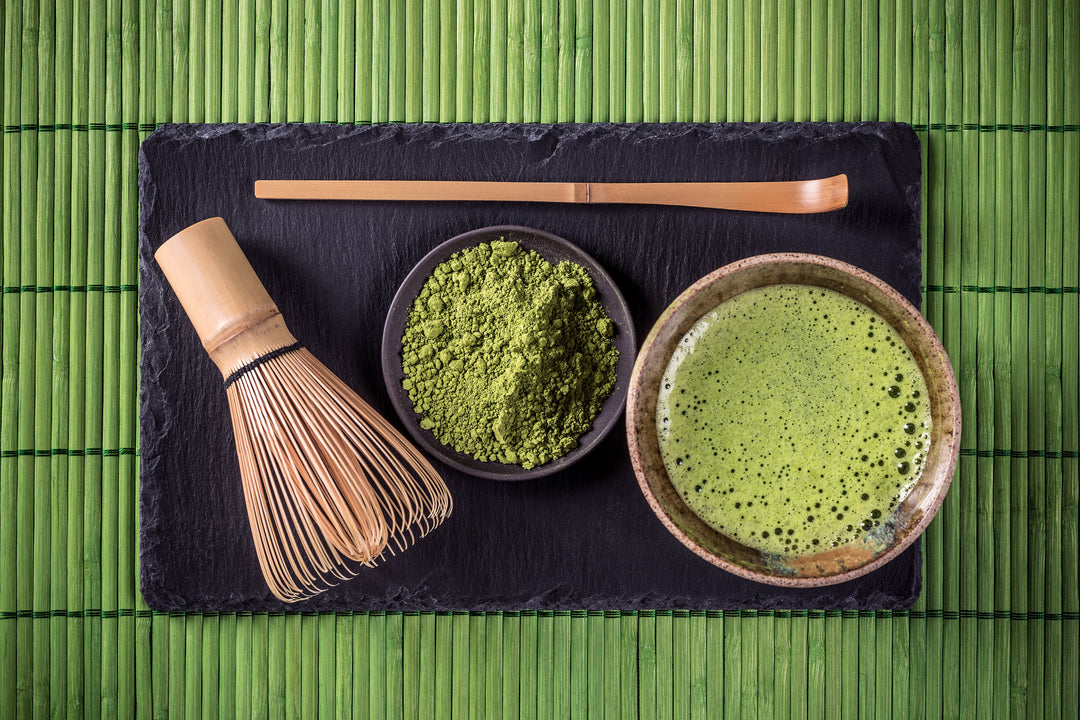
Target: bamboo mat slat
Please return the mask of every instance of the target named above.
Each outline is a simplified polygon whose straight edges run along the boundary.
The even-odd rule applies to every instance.
[[[0,717],[596,717],[1077,717],[1080,680],[1080,565],[1077,509],[1080,389],[1080,19],[1077,0],[779,0],[159,0],[53,3],[31,0],[0,4],[3,49],[0,246],[0,667]],[[138,145],[161,122],[620,122],[624,121],[897,120],[912,123],[923,145],[923,312],[940,334],[957,370],[965,417],[960,464],[942,511],[924,536],[924,592],[910,612],[605,612],[238,614],[173,615],[150,612],[138,592]]]

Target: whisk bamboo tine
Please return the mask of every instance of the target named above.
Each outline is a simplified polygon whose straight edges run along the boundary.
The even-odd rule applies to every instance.
[[[262,433],[247,439],[255,441],[249,448],[259,467],[265,482],[261,484],[246,481],[244,487],[265,503],[264,523],[259,527],[260,541],[270,549],[268,555],[275,580],[273,587],[281,588],[281,582],[291,576],[296,579],[297,590],[316,588],[317,572],[326,565],[325,558],[318,549],[312,549],[310,539],[310,525],[305,518],[297,516],[294,499],[282,489],[282,475],[273,460],[274,449],[280,440],[262,402],[255,399],[248,406],[266,430]],[[283,533],[284,529],[294,525],[304,527],[305,533]],[[284,537],[284,543],[275,546],[273,541],[276,536]],[[296,596],[298,591],[290,590],[286,594]]]
[[[340,477],[333,469],[342,451],[340,440],[327,428],[311,428],[320,431],[325,439],[325,447],[321,449],[315,447],[311,437],[299,432],[287,437],[293,442],[287,453],[294,472],[305,481],[303,489],[308,493],[300,496],[308,501],[306,509],[316,520],[325,537],[333,547],[354,559],[358,559],[357,537],[347,537],[348,529],[344,526],[349,522],[342,513],[349,509],[357,518],[366,518],[369,508],[358,498],[344,496],[340,487],[332,483],[322,484],[313,482],[312,478],[322,475]],[[303,375],[281,374],[281,380],[287,386],[277,390],[277,404],[284,414],[285,424],[298,431],[305,427],[297,412],[303,412],[291,405],[290,397],[302,397],[308,390],[299,380]],[[316,416],[308,420],[321,424],[321,420]],[[272,362],[280,364],[285,358],[277,358]]]
[[[388,451],[381,437],[375,435],[366,440],[373,446],[387,451],[370,459],[362,454],[357,458],[364,467],[365,472],[372,482],[377,482],[379,477],[394,477],[399,479],[402,484],[401,491],[383,493],[382,498],[388,509],[387,519],[391,524],[391,535],[402,532],[416,524],[426,525],[426,518],[417,512],[421,510],[413,500],[416,487],[415,481],[411,474],[402,472],[404,466],[396,453]],[[327,416],[342,421],[351,414],[355,414],[361,408],[343,402],[351,398],[344,394],[335,396],[335,402],[326,408]],[[353,434],[354,427],[353,423],[340,422],[354,444],[361,445],[366,442],[359,434]],[[333,376],[326,378],[331,386],[335,385]],[[364,429],[366,424],[360,423],[355,426]],[[387,427],[387,434],[397,432]]]
[[[375,565],[384,554],[399,552],[440,524],[452,512],[452,500],[444,483],[424,457],[376,412],[295,340],[222,219],[214,218],[188,228],[164,243],[155,255],[210,356],[224,377],[249,523],[257,558],[270,592],[287,603],[305,599],[356,575],[362,565]]]

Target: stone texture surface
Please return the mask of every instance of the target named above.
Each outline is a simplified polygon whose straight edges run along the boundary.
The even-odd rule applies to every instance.
[[[717,570],[679,544],[651,513],[633,477],[623,432],[613,432],[583,461],[560,474],[519,484],[472,478],[439,465],[455,498],[455,512],[443,526],[411,549],[308,602],[281,604],[265,588],[252,547],[222,382],[152,258],[153,249],[182,227],[214,215],[224,216],[297,338],[377,408],[397,423],[380,377],[379,346],[385,314],[399,282],[427,251],[456,234],[486,225],[517,224],[544,229],[574,242],[600,262],[618,283],[630,306],[639,339],[666,306],[691,282],[728,262],[763,252],[794,251],[829,255],[877,274],[918,306],[920,279],[919,193],[920,159],[917,138],[906,124],[597,125],[406,125],[351,127],[324,125],[165,125],[144,142],[140,157],[141,471],[140,486],[142,591],[154,610],[215,611],[266,610],[732,609],[737,608],[896,609],[911,607],[919,592],[921,558],[917,544],[880,570],[850,583],[811,590],[792,590],[757,584]],[[788,216],[645,206],[578,206],[498,203],[270,202],[254,199],[253,182],[261,178],[630,181],[788,180],[839,174],[849,175],[852,196],[846,210],[816,216]]]

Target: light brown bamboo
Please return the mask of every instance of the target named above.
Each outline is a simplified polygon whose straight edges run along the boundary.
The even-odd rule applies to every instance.
[[[667,205],[775,213],[818,213],[844,208],[848,201],[848,182],[846,175],[799,181],[761,182],[684,182],[645,183],[535,182],[414,181],[362,180],[256,180],[255,197],[263,199],[308,200],[443,201],[500,201],[590,204],[611,203]]]
[[[287,329],[277,307],[257,277],[222,218],[210,218],[182,230],[160,246],[154,255],[190,319],[206,350],[226,378],[242,366],[276,349],[293,344],[297,341]]]
[[[305,599],[355,575],[363,565],[373,565],[385,554],[399,552],[440,524],[451,513],[452,501],[445,484],[424,457],[372,408],[304,348],[300,348],[222,218],[213,218],[189,227],[168,240],[156,252],[157,259],[212,359],[225,378],[248,517],[259,564],[271,593],[288,603]]]

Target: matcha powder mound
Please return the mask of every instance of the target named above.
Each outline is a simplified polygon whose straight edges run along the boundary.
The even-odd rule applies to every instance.
[[[484,462],[495,461],[531,468],[552,461],[577,448],[579,438],[587,432],[615,385],[618,354],[612,343],[613,325],[597,298],[593,282],[583,267],[568,261],[553,265],[534,252],[523,249],[515,242],[497,241],[457,253],[435,268],[413,304],[403,339],[404,385],[424,428],[431,430],[439,441]]]

